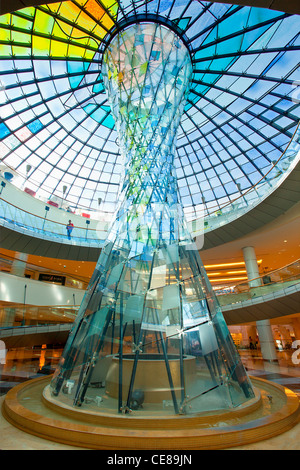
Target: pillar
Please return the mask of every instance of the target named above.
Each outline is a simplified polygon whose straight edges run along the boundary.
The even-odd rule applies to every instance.
[[[261,286],[261,279],[256,279],[260,277],[259,271],[259,267],[258,267],[256,255],[254,247],[250,246],[246,247],[245,246],[242,250],[246,268],[248,280],[252,280],[249,283],[250,287],[256,287]]]
[[[263,359],[271,362],[279,360],[277,358],[276,352],[270,320],[261,320],[256,322],[259,338]]]
[[[23,253],[18,253],[17,251],[16,255],[16,259],[13,261],[11,269],[11,274],[18,276],[23,277],[25,276],[26,264],[28,256],[27,254]]]
[[[270,322],[269,320],[262,320],[256,322],[257,329],[260,343],[261,347],[261,352],[264,360],[271,361],[277,361],[276,349],[274,344],[274,340]],[[254,247],[249,246],[243,248],[243,254],[246,266],[247,276],[249,280],[249,284],[250,288],[257,287],[261,286],[261,280],[259,277],[259,267],[258,267],[256,255]]]

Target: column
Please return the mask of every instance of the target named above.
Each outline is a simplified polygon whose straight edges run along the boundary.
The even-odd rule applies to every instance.
[[[271,327],[269,320],[262,320],[256,322],[257,329],[260,343],[261,347],[261,352],[264,360],[271,361],[277,361],[276,349],[274,343],[273,335]],[[256,256],[254,247],[251,246],[243,248],[243,254],[245,262],[247,272],[247,276],[249,280],[249,286],[253,288],[261,286],[261,280],[259,277],[259,269]]]
[[[300,320],[297,318],[296,318],[291,321],[291,324],[293,328],[295,336],[295,340],[300,340]]]
[[[25,275],[26,264],[28,256],[26,253],[22,253],[16,252],[16,259],[13,261],[11,269],[11,274],[22,277],[26,276]]]
[[[264,360],[271,362],[276,362],[278,361],[276,353],[271,325],[270,320],[261,320],[256,322],[259,338],[261,348],[261,352]]]
[[[256,279],[260,277],[259,271],[259,267],[258,267],[256,255],[254,247],[250,246],[246,247],[245,247],[241,250],[243,251],[243,255],[246,267],[247,275],[248,279],[253,281],[249,282],[250,287],[256,287],[261,286],[261,279]]]

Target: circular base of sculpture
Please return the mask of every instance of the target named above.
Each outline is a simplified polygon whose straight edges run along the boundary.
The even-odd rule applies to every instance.
[[[167,374],[165,360],[163,354],[140,354],[135,375],[135,389],[143,391],[145,403],[156,403],[171,399],[170,389],[170,385]],[[107,395],[113,398],[117,398],[119,391],[119,358],[117,355],[112,358],[112,362],[106,378],[106,391]],[[123,377],[122,386],[122,393],[124,397],[128,395],[130,384],[130,379],[134,365],[135,354],[124,354],[122,358]],[[173,382],[173,387],[176,394],[180,396],[181,384],[180,363],[178,354],[168,354],[168,362]],[[191,383],[196,372],[196,357],[187,355],[183,357],[184,368],[183,366],[185,384]]]
[[[299,418],[299,399],[293,392],[286,388],[263,379],[251,378],[255,391],[255,398],[243,405],[234,409],[188,416],[157,416],[153,418],[118,414],[111,415],[91,412],[60,405],[52,399],[48,387],[49,377],[29,381],[15,387],[8,392],[3,403],[3,415],[11,424],[24,431],[49,440],[79,447],[107,450],[182,450],[221,449],[244,445],[273,437],[288,430],[296,424]]]

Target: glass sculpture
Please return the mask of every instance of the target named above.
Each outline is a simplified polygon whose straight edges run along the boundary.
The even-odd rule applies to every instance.
[[[90,410],[113,413],[135,412],[142,415],[167,414],[190,414],[234,407],[254,397],[253,389],[234,344],[200,258],[198,250],[187,229],[179,196],[174,162],[176,134],[185,104],[192,72],[192,64],[188,49],[172,30],[160,24],[150,23],[138,23],[118,32],[111,40],[104,54],[102,73],[112,113],[117,127],[119,144],[124,160],[124,175],[119,197],[119,206],[64,351],[50,387],[52,395],[62,403]]]

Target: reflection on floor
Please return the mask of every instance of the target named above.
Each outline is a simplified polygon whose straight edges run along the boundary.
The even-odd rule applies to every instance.
[[[277,351],[278,363],[272,363],[263,360],[259,350],[239,350],[243,363],[247,370],[249,375],[256,376],[277,383],[290,389],[296,393],[300,397],[300,362],[298,365],[296,360],[295,350]]]
[[[30,379],[38,377],[45,374],[49,374],[53,373],[57,365],[63,350],[62,346],[52,347],[47,347],[47,345],[42,345],[42,347],[25,348],[19,348],[8,350],[6,357],[5,364],[0,364],[0,396],[6,393],[10,389],[16,385]]]
[[[25,348],[13,349],[8,352],[5,364],[0,365],[0,407],[5,395],[10,388],[29,379],[53,372],[57,364],[62,351],[62,347],[48,347],[44,345],[40,348]],[[246,349],[239,351],[249,375],[266,379],[287,387],[296,393],[300,397],[300,367],[294,350],[277,351],[278,363],[271,363],[264,361],[259,350],[250,350]],[[69,450],[76,449],[73,447],[54,443],[25,433],[13,427],[0,415],[0,432],[1,436],[0,449],[5,450]],[[267,450],[300,450],[300,422],[291,430],[275,438],[236,448],[236,449]]]

